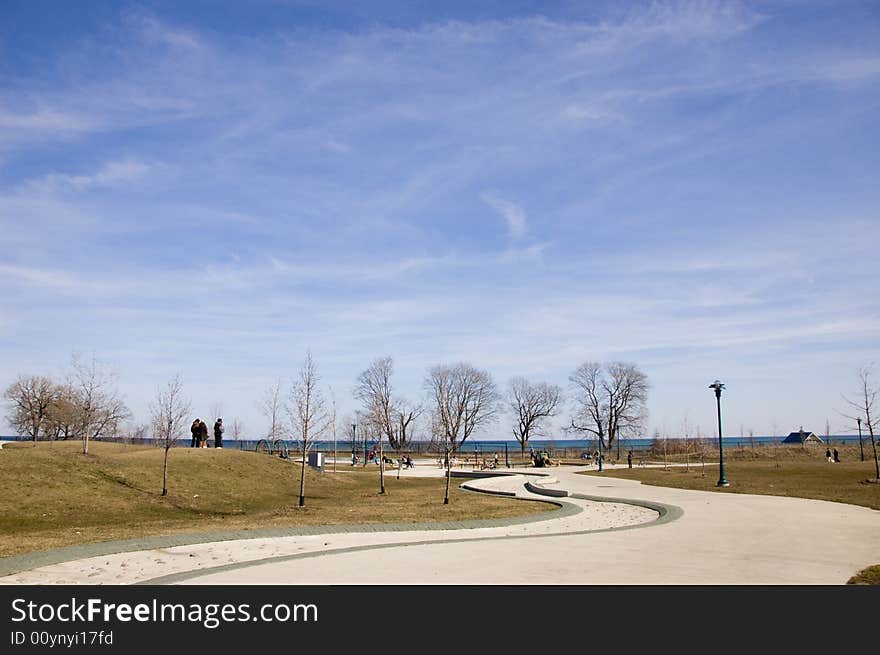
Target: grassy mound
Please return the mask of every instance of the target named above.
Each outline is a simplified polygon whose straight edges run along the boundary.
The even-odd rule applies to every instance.
[[[848,580],[847,584],[854,585],[880,585],[880,565],[873,565],[861,571]]]
[[[0,498],[0,557],[88,542],[200,531],[337,524],[442,521],[519,516],[551,509],[549,505],[467,493],[452,485],[450,505],[443,505],[444,483],[443,478],[397,478],[386,472],[386,494],[380,495],[377,467],[357,468],[338,464],[339,473],[306,471],[306,507],[298,508],[300,467],[275,457],[233,450],[179,448],[169,454],[168,497],[161,497],[163,451],[159,448],[92,442],[89,455],[82,455],[80,443],[67,442],[39,443],[34,447],[30,444],[8,444],[0,452],[5,493]]]

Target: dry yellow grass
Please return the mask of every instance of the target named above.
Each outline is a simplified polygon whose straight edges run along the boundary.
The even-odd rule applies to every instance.
[[[300,467],[274,457],[232,450],[178,448],[170,451],[168,497],[161,497],[162,453],[161,449],[106,443],[90,443],[90,455],[84,456],[78,443],[39,443],[35,448],[28,444],[7,445],[0,452],[0,468],[3,472],[4,492],[0,500],[0,557],[88,542],[158,535],[224,530],[340,524],[437,522],[517,516],[548,510],[553,506],[463,492],[453,483],[450,505],[443,505],[443,478],[401,478],[386,474],[386,494],[380,495],[377,469],[341,467],[338,473],[307,471],[305,508],[297,508]]]
[[[858,447],[837,447],[841,453],[841,463],[828,463],[824,457],[825,447],[778,449],[775,454],[771,449],[725,449],[725,473],[731,487],[722,488],[715,486],[718,479],[717,451],[712,464],[705,464],[705,472],[699,461],[691,460],[690,471],[681,466],[670,467],[666,470],[659,468],[608,469],[602,474],[639,480],[646,484],[731,493],[743,493],[800,497],[847,503],[880,509],[880,484],[866,482],[876,476],[873,459],[859,462]]]

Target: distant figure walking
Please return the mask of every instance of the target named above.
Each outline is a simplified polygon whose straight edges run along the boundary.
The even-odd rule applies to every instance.
[[[628,451],[627,460],[628,466],[631,470],[632,466],[632,451]]]
[[[222,418],[217,418],[213,428],[214,436],[214,444],[215,448],[222,448],[223,437],[224,429],[222,422]]]
[[[194,448],[199,447],[200,435],[200,419],[196,418],[193,423],[191,427],[192,440],[191,441],[191,447]]]
[[[827,448],[825,454],[828,462],[831,463],[833,462],[832,455],[830,448]]]
[[[206,422],[199,420],[199,430],[200,448],[207,448],[208,434],[208,428]]]
[[[840,463],[838,450],[835,448],[833,451],[833,461],[836,463]]]

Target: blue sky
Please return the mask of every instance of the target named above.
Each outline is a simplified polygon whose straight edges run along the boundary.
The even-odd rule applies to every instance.
[[[292,377],[310,348],[342,414],[355,406],[350,393],[356,376],[375,356],[394,356],[398,390],[416,400],[429,365],[465,360],[491,371],[502,388],[515,374],[566,386],[569,373],[584,360],[636,361],[652,381],[649,428],[676,434],[683,418],[713,434],[714,402],[708,383],[725,380],[725,433],[781,434],[799,428],[845,430],[840,393],[854,390],[858,366],[880,359],[877,257],[880,144],[880,9],[872,2],[699,2],[604,3],[62,2],[3,2],[0,15],[0,386],[24,372],[62,375],[74,352],[94,354],[117,370],[126,399],[141,423],[157,386],[179,371],[198,415],[218,402],[254,435],[266,428],[254,403],[273,379]],[[491,435],[510,435],[510,420],[502,416]]]

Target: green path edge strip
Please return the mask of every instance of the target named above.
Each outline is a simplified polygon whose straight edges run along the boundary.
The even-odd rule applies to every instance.
[[[581,512],[580,508],[548,500],[521,499],[531,502],[541,502],[558,506],[543,513],[517,517],[440,522],[358,524],[320,525],[285,528],[259,528],[251,530],[222,531],[159,536],[91,543],[0,558],[0,577],[64,562],[120,553],[224,541],[295,536],[367,532],[406,532],[428,530],[454,530],[512,526],[566,517]]]
[[[527,535],[506,535],[487,537],[458,538],[377,544],[303,553],[272,557],[171,574],[135,583],[137,585],[161,585],[174,584],[195,578],[275,562],[283,562],[329,555],[333,555],[387,548],[456,543],[493,541],[513,539],[527,539],[585,535],[651,527],[666,524],[683,516],[684,512],[680,507],[643,500],[612,498],[565,492],[566,496],[589,501],[618,503],[644,507],[658,512],[658,518],[653,521],[617,527],[559,533]],[[574,508],[570,515],[579,513],[582,509],[575,505],[557,499],[553,501],[564,507]],[[482,490],[469,489],[462,485],[466,489],[475,493],[488,493]],[[523,485],[529,490],[533,485],[527,482]]]

